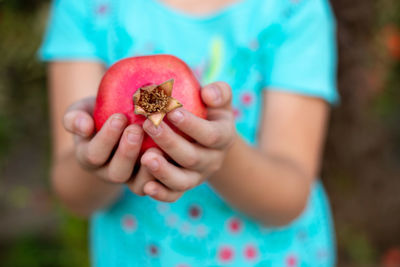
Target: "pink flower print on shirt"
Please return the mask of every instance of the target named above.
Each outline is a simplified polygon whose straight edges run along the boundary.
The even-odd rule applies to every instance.
[[[248,46],[250,50],[255,51],[259,49],[259,43],[257,39],[255,39],[251,41]]]
[[[233,249],[229,246],[221,246],[218,252],[218,258],[220,262],[226,263],[232,261],[234,257],[234,253]]]
[[[166,218],[166,223],[168,226],[172,226],[176,225],[178,221],[178,217],[176,215],[172,214],[170,216],[169,214]]]
[[[168,212],[170,208],[168,204],[164,203],[160,203],[157,205],[157,209],[160,214],[164,214]]]
[[[187,222],[183,222],[181,226],[181,233],[185,234],[189,234],[191,230],[191,225]]]
[[[286,258],[286,266],[289,267],[294,267],[298,266],[298,260],[296,256],[292,254],[290,255]]]
[[[109,11],[109,6],[106,4],[103,4],[99,5],[96,9],[96,14],[98,15],[102,15],[100,16],[106,15]]]
[[[254,98],[252,94],[248,92],[246,92],[242,94],[241,98],[241,102],[246,106],[250,106],[253,102]]]
[[[198,226],[197,225],[196,232],[197,236],[203,238],[201,237],[205,237],[208,233],[208,228],[204,225],[203,224]]]
[[[137,222],[135,217],[129,214],[125,215],[124,215],[121,221],[122,225],[122,229],[123,228],[125,232],[131,233],[135,231],[137,227]]]
[[[200,218],[202,214],[202,210],[200,206],[196,205],[191,205],[189,208],[189,214],[190,218],[194,219],[198,219]]]
[[[229,219],[227,224],[229,232],[234,233],[232,234],[236,234],[238,233],[242,230],[243,226],[241,220],[237,218],[233,218]]]
[[[150,246],[149,244],[148,251],[149,255],[153,257],[158,257],[160,252],[159,248],[155,244],[151,244]]]
[[[250,244],[244,248],[244,256],[246,260],[252,261],[256,259],[258,255],[258,251],[256,247],[254,245]]]

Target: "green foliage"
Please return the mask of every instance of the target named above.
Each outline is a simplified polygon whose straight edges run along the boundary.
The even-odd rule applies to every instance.
[[[67,213],[62,211],[63,217],[63,222],[60,229],[61,242],[64,247],[64,257],[69,258],[71,262],[68,264],[59,265],[62,266],[75,266],[80,267],[89,266],[88,249],[88,225],[87,221],[76,218],[65,214]]]
[[[37,232],[22,236],[10,244],[7,248],[3,248],[1,260],[2,266],[25,267],[68,267],[72,266],[77,267],[85,267],[89,266],[89,262],[87,250],[87,223],[81,220],[64,215],[62,215],[63,219],[60,227],[56,232],[49,235],[42,232]]]
[[[0,168],[9,161],[9,153],[13,151],[23,151],[28,143],[30,149],[36,149],[26,154],[41,157],[45,163],[40,174],[33,174],[32,178],[48,173],[49,143],[48,104],[45,71],[45,66],[37,59],[37,51],[40,45],[46,20],[49,1],[27,0],[0,1],[0,153]],[[13,240],[0,240],[0,266],[27,267],[50,267],[89,266],[87,231],[87,222],[70,216],[63,210],[55,209],[49,212],[58,214],[58,224],[49,226],[49,231],[38,229],[34,229],[27,233],[22,230],[20,235]],[[33,192],[29,185],[30,177],[26,177],[26,181],[11,188],[7,195],[7,203],[11,206],[7,209],[16,209],[23,208]],[[43,181],[37,181],[42,187],[46,186],[48,178],[46,174],[42,176]]]
[[[392,151],[397,154],[397,159],[400,159],[400,89],[400,54],[400,1],[384,1],[381,7],[385,12],[381,12],[378,25],[381,29],[390,28],[390,31],[384,32],[383,37],[384,38],[382,46],[386,53],[383,53],[388,57],[384,61],[387,69],[385,73],[383,90],[374,101],[373,109],[375,113],[388,129],[391,134],[392,146]],[[397,45],[397,52],[393,51]]]
[[[345,255],[354,266],[372,266],[377,260],[377,252],[374,246],[368,238],[368,235],[356,228],[342,225],[338,233],[339,238],[339,242],[340,242]]]
[[[0,112],[0,158],[6,154],[9,150],[10,138],[11,133],[10,128],[9,121],[5,114],[1,114]]]
[[[40,140],[46,143],[48,138],[47,109],[47,103],[44,67],[37,59],[36,52],[40,44],[46,9],[43,7],[32,13],[27,14],[16,12],[12,9],[1,6],[0,13],[0,34],[1,38],[0,47],[0,125],[0,156],[5,154],[8,148],[15,145],[23,140],[27,142],[36,142]]]
[[[11,10],[15,12],[29,12],[38,8],[44,3],[48,3],[50,1],[48,0],[0,0],[0,8],[6,8]]]

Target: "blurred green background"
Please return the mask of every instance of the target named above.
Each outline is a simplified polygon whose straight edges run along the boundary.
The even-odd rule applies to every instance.
[[[342,98],[341,105],[334,109],[327,143],[322,175],[331,199],[335,218],[338,243],[339,266],[400,266],[400,0],[331,0],[338,22],[339,62],[339,88]],[[49,190],[50,135],[48,121],[48,108],[46,88],[45,66],[37,60],[36,53],[40,43],[46,22],[49,2],[45,0],[0,0],[0,266],[89,266],[87,242],[87,222],[71,216],[59,206]]]

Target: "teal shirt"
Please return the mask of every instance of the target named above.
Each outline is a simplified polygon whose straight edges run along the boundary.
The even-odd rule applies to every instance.
[[[192,16],[171,8],[156,0],[56,0],[53,5],[48,30],[40,52],[44,61],[88,60],[103,62],[107,67],[125,57],[152,54],[173,54],[188,63],[202,84],[223,80],[232,86],[237,132],[251,145],[256,146],[262,107],[262,90],[279,90],[323,99],[334,104],[338,98],[335,82],[336,61],[335,46],[335,26],[330,7],[326,0],[242,0],[208,16]],[[334,239],[329,207],[321,183],[317,182],[313,187],[306,210],[292,224],[279,228],[267,228],[229,206],[206,182],[187,192],[176,202],[171,204],[161,203],[150,198],[137,196],[126,189],[121,197],[112,207],[96,213],[91,219],[91,241],[93,266],[171,266],[176,267],[211,266],[333,266],[335,261]]]

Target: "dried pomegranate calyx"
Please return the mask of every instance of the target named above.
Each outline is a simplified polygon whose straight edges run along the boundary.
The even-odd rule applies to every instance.
[[[171,96],[172,94],[174,80],[171,79],[159,85],[153,85],[147,86],[140,88],[134,93],[133,98],[135,108],[134,113],[146,116],[155,126],[159,125],[167,113],[177,108],[182,107],[182,104]]]

